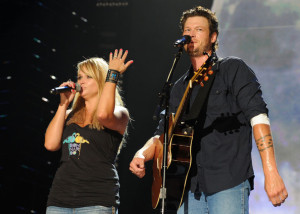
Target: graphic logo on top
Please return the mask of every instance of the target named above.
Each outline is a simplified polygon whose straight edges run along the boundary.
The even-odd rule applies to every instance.
[[[67,143],[68,144],[69,154],[70,156],[78,154],[78,156],[80,156],[81,146],[81,144],[85,143],[89,144],[89,141],[85,140],[79,133],[75,133],[75,131],[71,136],[67,137],[63,142],[63,144]]]

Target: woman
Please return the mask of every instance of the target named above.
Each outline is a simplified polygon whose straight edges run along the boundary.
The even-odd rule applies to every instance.
[[[91,58],[78,63],[77,68],[78,78],[77,82],[81,87],[80,93],[73,90],[60,94],[60,103],[54,117],[47,128],[45,136],[45,146],[48,151],[56,151],[62,148],[62,155],[59,167],[57,171],[48,197],[47,206],[47,214],[72,213],[76,210],[76,213],[99,213],[103,214],[110,213],[114,213],[116,208],[119,204],[119,183],[118,176],[115,165],[116,158],[129,120],[129,114],[123,103],[118,91],[117,84],[119,76],[132,64],[132,60],[125,63],[128,51],[119,50],[115,49],[114,54],[110,53],[108,65],[102,58]],[[68,81],[60,85],[75,88],[75,82]],[[67,110],[68,106],[73,100],[73,105],[71,110]]]

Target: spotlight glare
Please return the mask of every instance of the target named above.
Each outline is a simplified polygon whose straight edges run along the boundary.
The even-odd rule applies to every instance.
[[[33,56],[37,59],[39,59],[41,57],[37,54],[33,54]]]
[[[86,18],[82,17],[80,19],[85,22],[89,22],[88,21]]]
[[[33,40],[38,43],[41,43],[41,39],[40,41],[39,39],[34,37]]]
[[[47,98],[43,97],[42,96],[42,100],[45,102],[49,102],[49,100]]]

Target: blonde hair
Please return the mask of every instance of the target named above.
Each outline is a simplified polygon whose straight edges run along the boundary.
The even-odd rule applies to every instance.
[[[91,77],[96,80],[98,87],[98,96],[100,97],[101,94],[103,89],[108,69],[108,64],[105,60],[101,58],[93,57],[80,62],[77,65],[77,73],[78,75],[80,70]],[[77,92],[74,98],[71,110],[73,115],[71,117],[67,122],[67,126],[68,125],[72,123],[83,123],[85,118],[85,103],[83,98],[81,97],[79,92]],[[100,124],[100,123],[96,116],[96,108],[93,113],[93,117],[92,122],[89,126],[91,128],[95,129],[100,130],[104,128],[102,124]],[[119,86],[117,86],[115,96],[115,101],[116,105],[123,106],[124,106],[124,103],[121,96],[120,95],[120,90]]]

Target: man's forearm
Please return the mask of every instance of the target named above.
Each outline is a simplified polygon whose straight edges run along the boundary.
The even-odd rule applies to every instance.
[[[134,157],[142,158],[146,161],[152,160],[154,157],[155,151],[158,144],[159,142],[160,144],[159,137],[158,135],[149,139],[141,149],[137,151]]]
[[[270,126],[266,124],[258,124],[253,127],[253,132],[255,141],[261,157],[262,161],[263,169],[265,174],[272,171],[276,170],[277,172],[276,157],[275,159],[274,145],[272,136]]]

